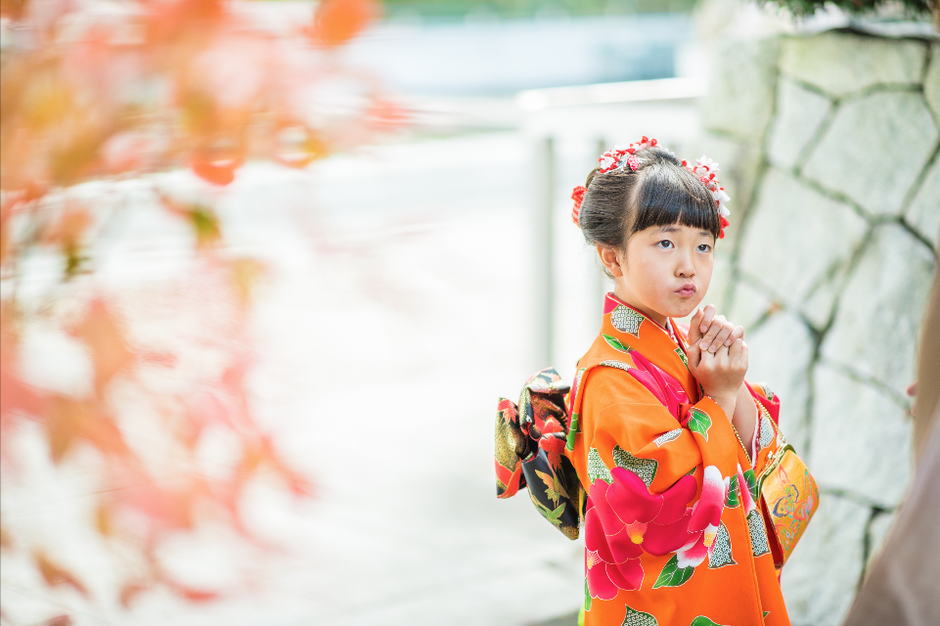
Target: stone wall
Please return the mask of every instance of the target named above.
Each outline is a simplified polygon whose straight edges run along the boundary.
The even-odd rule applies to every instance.
[[[819,511],[783,574],[783,587],[794,626],[822,626],[841,623],[868,562],[881,544],[909,482],[912,470],[910,404],[904,390],[914,378],[917,338],[940,243],[940,45],[936,39],[883,39],[844,30],[801,36],[788,35],[728,44],[717,55],[712,88],[702,110],[706,132],[700,150],[719,161],[726,173],[722,178],[732,195],[733,224],[711,296],[734,321],[745,324],[752,357],[751,378],[768,381],[783,400],[781,427],[814,473],[822,493]]]

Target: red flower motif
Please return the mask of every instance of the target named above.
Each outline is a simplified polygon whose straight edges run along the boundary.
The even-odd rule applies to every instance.
[[[662,494],[651,494],[645,484],[637,475],[623,468],[616,467],[611,470],[612,484],[600,479],[596,480],[590,490],[585,521],[586,565],[588,586],[591,596],[605,600],[613,599],[620,590],[636,590],[642,584],[644,572],[639,559],[644,551],[657,556],[677,551],[690,541],[688,527],[692,513],[686,506],[695,496],[697,485],[693,476],[684,476]]]
[[[724,506],[730,481],[722,478],[721,473],[716,466],[711,465],[704,468],[702,489],[698,500],[690,510],[691,518],[688,523],[688,542],[677,551],[679,567],[697,566],[706,558],[714,543]],[[743,481],[743,475],[738,479]]]
[[[671,376],[653,364],[638,352],[630,353],[636,367],[630,369],[629,373],[649,390],[670,412],[681,423],[683,418],[687,419],[688,396],[679,383]]]
[[[573,190],[571,198],[574,202],[574,206],[572,212],[572,220],[575,225],[580,227],[579,222],[579,216],[580,208],[582,204],[584,196],[587,190],[585,186],[576,186]]]

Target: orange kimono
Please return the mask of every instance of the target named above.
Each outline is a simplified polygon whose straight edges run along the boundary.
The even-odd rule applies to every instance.
[[[586,577],[585,626],[708,626],[789,625],[757,485],[785,444],[775,422],[779,404],[772,394],[749,385],[759,414],[752,460],[731,423],[717,403],[705,395],[687,367],[685,339],[677,329],[673,340],[668,331],[608,294],[600,335],[580,362],[569,397],[570,427],[565,451],[586,493],[583,526]]]

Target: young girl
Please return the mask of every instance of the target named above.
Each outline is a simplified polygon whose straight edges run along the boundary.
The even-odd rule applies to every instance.
[[[587,495],[583,531],[586,549],[585,625],[781,625],[789,623],[756,486],[784,443],[774,421],[779,405],[772,394],[744,383],[749,356],[742,329],[715,315],[712,305],[696,311],[708,288],[714,264],[713,248],[727,224],[726,196],[715,179],[716,164],[703,157],[693,169],[645,137],[636,145],[606,153],[584,188],[576,189],[574,218],[588,243],[594,244],[615,288],[606,298],[601,333],[580,362],[570,395],[571,435],[567,453]],[[694,312],[687,335],[673,322]]]
[[[711,305],[697,311],[709,285],[714,263],[713,248],[727,224],[726,196],[715,177],[718,165],[703,157],[694,168],[644,137],[639,143],[604,154],[584,187],[575,188],[573,219],[596,250],[615,287],[606,297],[600,334],[580,361],[571,391],[552,369],[541,372],[528,381],[518,405],[501,399],[497,421],[497,492],[506,498],[525,485],[539,510],[570,538],[584,535],[586,580],[583,620],[587,626],[737,626],[790,624],[779,585],[779,571],[819,502],[814,481],[776,428],[779,403],[770,391],[744,382],[749,356],[742,329],[717,316]],[[687,333],[672,320],[693,314]]]

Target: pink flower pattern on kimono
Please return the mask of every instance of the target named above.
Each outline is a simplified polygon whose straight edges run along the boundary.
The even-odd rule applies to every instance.
[[[691,510],[691,518],[688,525],[688,531],[691,535],[686,543],[677,551],[678,561],[677,566],[681,568],[699,565],[706,558],[714,543],[723,510],[728,488],[730,484],[730,478],[722,478],[721,473],[715,465],[705,466],[702,488],[699,499]]]
[[[629,373],[653,394],[682,425],[687,419],[689,400],[688,396],[679,383],[672,376],[668,375],[638,352],[634,351],[630,354],[636,367],[630,369]]]
[[[693,510],[686,507],[694,497],[697,489],[695,478],[686,475],[661,494],[650,493],[645,484],[637,475],[623,468],[616,467],[611,470],[612,483],[599,479],[592,484],[588,501],[585,521],[586,575],[591,596],[605,600],[613,599],[620,590],[636,590],[642,585],[644,573],[639,557],[645,552],[660,556],[676,551],[689,542],[688,529]]]

